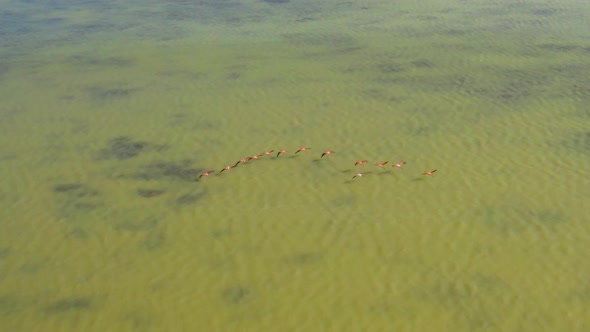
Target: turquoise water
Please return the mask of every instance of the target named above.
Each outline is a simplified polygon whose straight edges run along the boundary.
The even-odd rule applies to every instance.
[[[577,2],[455,1],[420,3],[406,1],[308,2],[292,1],[206,1],[130,2],[0,1],[0,169],[4,178],[0,185],[0,330],[5,331],[425,331],[587,331],[589,310],[590,222],[588,218],[590,129],[589,5]],[[270,149],[274,152],[220,173],[221,168]],[[197,180],[199,174],[211,168],[215,173]],[[389,165],[403,161],[408,163],[399,169]],[[295,154],[301,146],[312,149]],[[432,177],[422,173],[437,169]],[[388,160],[384,168],[373,166]]]

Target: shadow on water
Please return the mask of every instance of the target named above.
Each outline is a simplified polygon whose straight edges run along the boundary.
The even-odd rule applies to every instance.
[[[321,263],[323,258],[321,253],[315,252],[302,252],[288,256],[283,259],[283,262],[287,264],[295,267],[299,267],[311,265]]]
[[[53,189],[54,192],[59,193],[67,194],[71,197],[79,198],[90,197],[94,197],[99,195],[98,191],[91,188],[87,187],[83,184],[79,183],[66,183],[64,184],[59,184],[54,186]]]
[[[353,194],[343,194],[336,197],[330,201],[330,204],[335,207],[338,207],[353,206],[356,204],[357,200],[357,196]],[[353,182],[353,180],[349,178],[349,182]]]
[[[202,0],[198,1],[188,0],[168,0],[168,2],[178,5],[180,9],[185,10],[190,7],[207,7],[219,10],[226,9],[234,8],[242,6],[241,2],[238,0],[221,0],[223,1],[215,0]]]
[[[150,163],[141,167],[140,171],[136,172],[132,175],[122,176],[125,177],[129,177],[137,179],[146,180],[171,179],[176,180],[188,181],[192,182],[196,181],[198,175],[203,170],[200,168],[191,167],[194,163],[188,160],[178,162],[164,161],[158,161]]]
[[[221,296],[222,300],[227,304],[233,305],[237,305],[241,304],[247,300],[251,295],[251,291],[247,288],[239,285],[237,286],[227,287],[222,291]]]
[[[19,44],[19,39],[28,34],[29,34],[35,30],[28,24],[28,15],[8,10],[0,11],[0,36],[3,36],[0,39],[0,46],[8,47],[15,44]]]
[[[83,240],[89,239],[91,237],[91,233],[88,231],[80,227],[74,227],[69,230],[65,233],[66,238],[70,239]]]
[[[110,4],[113,1],[88,0],[78,1],[72,4],[70,1],[64,0],[46,0],[48,1],[40,0],[22,0],[22,2],[28,5],[32,5],[43,6],[50,9],[59,10],[64,10],[73,7],[79,7],[87,9],[88,8],[93,9],[110,8]]]
[[[141,88],[128,88],[112,87],[108,88],[102,87],[91,87],[86,89],[86,91],[91,99],[101,102],[106,102],[130,97],[133,94],[142,90]]]
[[[166,237],[165,232],[162,228],[161,218],[151,216],[149,217],[138,220],[132,219],[125,219],[121,221],[114,222],[112,226],[116,231],[137,233],[142,234],[141,238],[137,241],[139,246],[149,251],[160,249],[166,244]]]
[[[149,231],[155,228],[159,225],[159,219],[155,217],[149,217],[139,220],[130,220],[114,221],[113,228],[118,231],[137,232]]]
[[[37,48],[52,45],[84,41],[89,34],[108,31],[121,30],[121,26],[104,22],[104,17],[100,23],[69,24],[69,15],[75,15],[76,9],[92,10],[100,16],[117,9],[115,2],[107,1],[79,1],[74,3],[67,1],[49,1],[25,0],[21,2],[24,7],[13,10],[6,10],[0,11],[0,37],[0,46],[7,48],[25,46]],[[39,16],[51,16],[39,18]],[[96,18],[97,22],[102,19]],[[16,52],[23,52],[22,49]],[[46,15],[36,15],[42,13]]]
[[[47,306],[44,307],[43,312],[50,314],[56,314],[73,311],[82,311],[91,309],[93,302],[92,298],[88,297],[74,297],[72,298],[64,299],[56,301]]]
[[[481,302],[482,298],[502,296],[500,297],[515,300],[518,295],[510,286],[496,275],[486,275],[478,273],[459,278],[447,276],[443,274],[431,271],[429,279],[433,279],[424,288],[414,289],[412,296],[422,301],[440,306],[448,310],[460,313],[460,323],[468,327],[471,331],[483,329],[489,329],[494,327],[501,323],[498,319],[497,309],[494,302]],[[501,309],[508,315],[510,308]],[[463,309],[469,307],[468,313]],[[490,312],[497,313],[492,316]]]
[[[8,257],[11,253],[11,252],[10,248],[4,247],[0,247],[0,261],[5,258]]]
[[[143,141],[138,141],[126,136],[120,136],[110,140],[105,148],[100,151],[99,155],[101,159],[111,159],[124,160],[136,157],[141,153],[152,151],[160,152],[168,149],[168,146],[164,145],[154,144]]]
[[[535,226],[547,227],[551,227],[561,223],[567,222],[567,218],[560,210],[542,209],[536,210],[521,206],[485,206],[479,213],[481,221],[489,228],[501,234],[508,235],[521,232]]]
[[[61,33],[55,37],[55,43],[62,43],[83,42],[87,39],[93,37],[93,35],[104,33],[116,33],[122,30],[130,28],[134,23],[116,24],[102,21],[90,22],[81,24],[77,23],[68,25]]]
[[[117,174],[115,178],[122,178],[147,181],[158,180],[167,180],[191,182],[195,182],[198,175],[205,169],[192,166],[196,163],[192,160],[185,159],[180,161],[168,161],[164,160],[151,162],[142,166],[137,170],[127,173]],[[150,151],[160,151],[168,149],[168,146],[149,143],[144,141],[137,141],[125,136],[121,136],[113,139],[108,142],[107,147],[101,150],[99,154],[101,159],[114,159],[122,161],[136,157],[141,154]],[[174,200],[177,205],[190,205],[195,203],[200,200],[209,193],[203,189],[198,189],[188,193],[182,194]],[[152,198],[165,194],[166,190],[158,188],[139,188],[135,190],[137,195],[144,198]],[[66,191],[76,190],[82,187],[80,184],[65,184],[61,190]]]
[[[575,302],[587,305],[590,305],[590,283],[587,281],[580,285],[574,290],[570,292],[566,296],[567,301],[570,302]]]
[[[590,153],[590,131],[586,131],[584,132],[578,132],[569,134],[567,138],[561,141],[561,144],[557,147],[563,147],[585,153]]]
[[[501,71],[501,80],[502,80],[500,89],[495,91],[490,97],[496,100],[507,102],[512,102],[521,101],[531,97],[536,98],[542,94],[547,89],[548,85],[547,83],[551,81],[547,74],[520,70],[510,70]]]
[[[546,43],[545,43],[537,46],[537,48],[538,48],[545,51],[560,52],[582,51],[586,51],[585,50],[581,45],[569,44]]]
[[[133,311],[127,313],[122,316],[122,321],[128,325],[133,329],[137,331],[146,331],[150,330],[154,322],[154,315],[149,314],[144,312],[137,311]]]
[[[411,62],[412,66],[416,68],[434,68],[435,66],[435,64],[429,60],[427,59],[418,59]]]
[[[342,48],[343,47],[347,47],[358,46],[355,39],[347,33],[325,33],[318,32],[314,33],[288,33],[281,35],[287,43],[297,46],[311,46],[334,47]]]
[[[2,294],[0,297],[0,317],[6,316],[20,312],[26,308],[28,304],[20,297],[16,295],[12,294]]]
[[[60,204],[60,215],[64,217],[66,220],[75,221],[84,220],[84,216],[88,213],[103,205],[102,199],[100,193],[96,190],[81,183],[66,183],[53,186],[53,192],[59,195],[58,197]]]
[[[1,62],[0,63],[0,83],[1,85],[6,76],[9,72],[9,65],[5,63]]]
[[[132,59],[123,57],[114,56],[102,58],[90,55],[75,55],[67,58],[65,62],[72,65],[81,66],[98,66],[122,68],[131,66],[136,62]]]
[[[184,205],[192,205],[199,201],[208,195],[208,191],[203,189],[197,191],[195,191],[179,196],[175,201],[176,204],[181,206]]]
[[[149,251],[160,249],[165,246],[166,240],[166,236],[163,230],[156,229],[151,231],[146,234],[141,242],[141,246],[145,249]]]
[[[146,150],[150,144],[142,141],[134,141],[129,137],[125,136],[121,136],[110,140],[108,143],[108,147],[100,151],[101,157],[106,159],[113,158],[120,160],[128,159],[135,157]]]
[[[148,198],[156,197],[161,195],[165,193],[166,191],[162,189],[141,188],[140,188],[136,190],[136,194],[141,197]]]
[[[26,275],[31,275],[29,276],[37,275],[46,270],[47,266],[47,262],[45,258],[43,257],[37,257],[29,260],[25,262],[19,267],[18,271],[23,274]]]

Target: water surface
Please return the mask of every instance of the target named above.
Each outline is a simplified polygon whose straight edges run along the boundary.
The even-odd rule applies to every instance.
[[[0,185],[0,331],[430,331],[587,331],[590,306],[590,221],[586,213],[590,191],[590,30],[586,21],[590,7],[577,1],[432,1],[429,5],[412,1],[307,2],[299,1],[127,1],[125,5],[112,1],[2,1],[0,15],[0,170],[4,177]],[[219,174],[222,167],[267,150],[276,152]],[[402,168],[372,166],[383,161],[408,163]],[[197,175],[211,168],[217,172],[196,182]],[[353,166],[358,159],[370,160],[366,165]],[[312,147],[309,151],[293,154],[299,147]],[[432,178],[421,174],[436,168]],[[277,159],[277,150],[289,150]],[[320,159],[325,150],[336,151]]]

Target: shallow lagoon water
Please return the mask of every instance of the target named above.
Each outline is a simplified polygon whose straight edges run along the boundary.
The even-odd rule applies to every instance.
[[[89,1],[75,7],[63,1],[3,1],[0,24],[0,144],[0,203],[0,329],[8,331],[365,331],[385,331],[588,331],[590,255],[590,221],[585,210],[590,196],[590,110],[588,5],[577,2],[432,2],[431,6],[406,1],[318,2],[285,1],[211,1],[127,2]],[[194,182],[200,171],[221,168],[251,154],[285,148],[290,152],[277,158],[268,156]],[[408,161],[404,168],[376,168],[372,163]],[[292,152],[304,145],[313,149],[296,155]],[[357,159],[371,160],[368,165],[353,166]],[[337,152],[319,159],[328,148]],[[421,173],[436,168],[433,178]],[[351,179],[363,167],[364,177]]]

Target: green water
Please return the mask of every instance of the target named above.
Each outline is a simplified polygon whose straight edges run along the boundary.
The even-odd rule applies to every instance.
[[[586,331],[590,330],[590,219],[587,212],[590,194],[590,29],[587,22],[590,6],[579,1],[332,1],[130,1],[125,3],[90,1],[74,6],[65,1],[0,1],[0,19],[0,206],[0,331]],[[290,150],[279,157],[265,156],[219,174],[220,169],[244,157],[270,150]],[[372,166],[383,161],[408,163],[402,168]],[[198,174],[210,168],[217,172],[196,182]],[[366,165],[353,166],[360,159],[370,160]],[[436,168],[432,178],[421,174]],[[293,154],[306,145],[310,151]],[[325,150],[336,151],[320,159]]]

